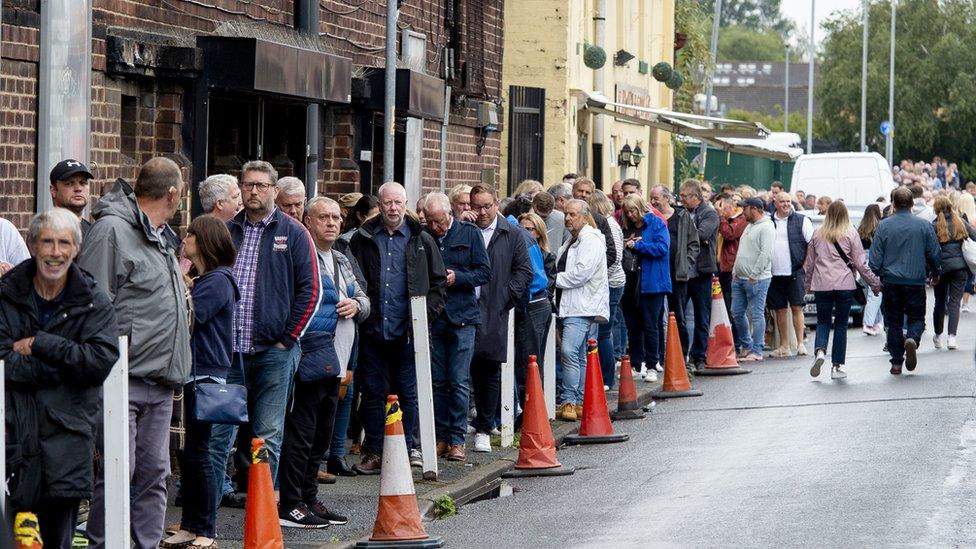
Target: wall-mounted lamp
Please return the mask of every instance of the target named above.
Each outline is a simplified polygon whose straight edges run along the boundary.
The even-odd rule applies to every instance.
[[[633,152],[628,142],[624,144],[618,155],[618,164],[622,166],[631,166]]]

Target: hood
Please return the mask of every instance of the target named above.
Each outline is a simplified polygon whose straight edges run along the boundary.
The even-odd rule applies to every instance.
[[[758,221],[752,224],[756,225],[767,224],[774,224],[770,216],[766,215],[762,215],[764,216]]]
[[[231,267],[221,266],[213,270],[208,272],[200,277],[198,278],[201,282],[206,279],[213,277],[218,277],[222,276],[227,278],[230,281],[234,291],[235,297],[235,301],[239,301],[241,297],[239,288]]]
[[[178,250],[181,244],[180,239],[167,223],[161,233],[162,241],[160,241],[152,227],[147,216],[140,210],[136,201],[133,189],[125,180],[118,178],[111,190],[100,198],[92,209],[92,217],[96,221],[104,217],[114,216],[123,220],[131,226],[141,228],[144,235],[151,242],[156,243],[165,249]]]

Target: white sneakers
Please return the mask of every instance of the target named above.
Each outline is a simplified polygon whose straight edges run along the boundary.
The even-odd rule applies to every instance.
[[[645,363],[641,363],[639,374],[641,378],[642,379],[646,378],[647,373],[648,369]]]
[[[805,356],[809,355],[809,353],[804,343],[799,343],[798,345],[796,354],[799,356]]]
[[[956,336],[952,334],[951,334],[949,335],[948,336],[948,341],[947,346],[949,350],[954,350],[958,348],[957,342],[956,340]]]
[[[821,350],[817,350],[814,363],[810,370],[810,375],[813,377],[818,377],[820,374],[822,366],[825,360],[825,351]]]
[[[942,349],[943,346],[944,336],[940,334],[935,334],[933,337],[933,343],[935,348],[938,349]]]
[[[831,372],[831,380],[837,380],[846,379],[847,375],[843,369],[843,365],[839,364],[833,366]]]
[[[473,451],[476,452],[487,453],[491,452],[490,438],[488,434],[480,433],[476,433],[474,441],[474,446]]]
[[[954,350],[958,348],[957,340],[955,335],[949,333],[948,337],[942,334],[937,334],[933,336],[933,344],[936,349],[942,349],[944,345],[950,350]]]
[[[652,383],[658,381],[658,376],[656,370],[650,368],[643,379],[647,383]]]

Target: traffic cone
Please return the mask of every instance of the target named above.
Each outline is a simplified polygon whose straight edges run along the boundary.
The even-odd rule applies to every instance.
[[[358,541],[355,547],[378,548],[403,547],[418,548],[438,548],[444,546],[444,540],[439,537],[433,538],[428,536],[422,524],[407,452],[402,421],[403,414],[396,395],[389,395],[387,402],[382,464],[380,494],[377,515],[371,537],[367,540]]]
[[[248,494],[245,509],[244,549],[279,549],[284,547],[270,467],[268,451],[262,438],[253,438],[251,445],[251,463],[249,467]]]
[[[621,358],[621,362],[619,370],[620,377],[620,381],[617,410],[611,416],[613,420],[642,419],[645,415],[637,401],[636,389],[631,372],[631,364],[629,356],[626,355]]]
[[[706,358],[706,367],[696,370],[696,375],[712,376],[749,374],[751,370],[740,367],[737,361],[731,327],[718,277],[713,277],[711,315]]]
[[[528,361],[525,404],[523,414],[519,454],[519,458],[514,469],[503,473],[501,477],[510,478],[541,476],[560,476],[569,475],[574,472],[574,468],[563,467],[557,460],[555,443],[548,417],[540,373],[535,355],[529,355]]]
[[[629,439],[629,435],[623,434],[615,434],[610,420],[602,375],[596,340],[589,338],[588,343],[586,366],[583,409],[583,417],[577,434],[565,437],[564,441],[569,444],[587,444],[623,442]]]
[[[682,350],[678,335],[676,318],[673,312],[669,313],[665,359],[665,378],[662,388],[651,392],[652,397],[659,399],[681,397],[702,396],[702,391],[692,389],[686,369]]]
[[[14,532],[14,547],[17,549],[42,549],[43,543],[40,534],[39,525],[37,517],[34,513],[28,512],[19,512],[15,515],[13,534]]]

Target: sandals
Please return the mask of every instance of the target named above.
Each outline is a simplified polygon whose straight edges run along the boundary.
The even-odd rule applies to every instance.
[[[218,544],[216,539],[213,539],[210,544],[204,545],[190,544],[185,547],[188,549],[218,549]]]
[[[788,358],[792,356],[792,354],[789,349],[777,349],[773,351],[768,355],[772,358]]]

